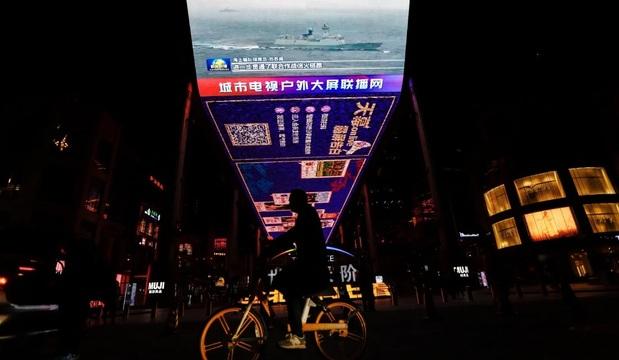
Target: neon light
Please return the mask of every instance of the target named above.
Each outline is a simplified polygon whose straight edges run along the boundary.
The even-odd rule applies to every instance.
[[[460,232],[459,231],[459,235],[461,238],[470,237],[479,237],[479,233],[474,233],[468,234]]]
[[[150,208],[148,208],[148,209],[144,211],[144,214],[155,220],[160,221],[161,217],[161,215],[157,211]]]
[[[372,76],[354,75],[347,76],[339,75],[332,76],[306,76],[284,77],[246,77],[212,78],[198,79],[198,85],[200,94],[207,97],[236,96],[242,97],[256,95],[266,95],[270,96],[277,95],[309,95],[313,96],[321,94],[331,96],[335,94],[339,95],[389,93],[399,92],[402,87],[402,75],[376,75]],[[349,88],[346,84],[353,84]],[[327,87],[329,81],[332,85]],[[272,88],[267,86],[273,84]]]

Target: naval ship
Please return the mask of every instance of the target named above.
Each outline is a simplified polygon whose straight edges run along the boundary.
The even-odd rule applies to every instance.
[[[326,50],[376,50],[383,44],[379,42],[349,43],[346,42],[342,35],[331,35],[329,32],[330,28],[326,23],[322,27],[323,35],[316,35],[311,27],[308,28],[307,32],[298,36],[288,35],[282,35],[273,42],[259,42],[258,46],[266,48],[293,48],[297,49]]]

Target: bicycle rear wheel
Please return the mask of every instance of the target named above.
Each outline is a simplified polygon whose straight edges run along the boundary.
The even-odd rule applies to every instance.
[[[337,301],[327,305],[327,311],[320,311],[316,317],[316,323],[341,323],[343,322],[348,324],[348,330],[334,330],[316,331],[314,335],[317,346],[323,356],[330,360],[349,359],[358,359],[363,353],[367,344],[367,327],[365,319],[363,315],[357,307],[346,302]]]
[[[245,307],[234,306],[219,310],[208,319],[202,331],[200,339],[200,352],[202,360],[233,359],[248,359],[252,360],[260,358],[262,349],[267,337],[267,330],[261,318],[254,312],[250,311],[241,328],[238,339],[233,339],[233,336],[241,321]]]

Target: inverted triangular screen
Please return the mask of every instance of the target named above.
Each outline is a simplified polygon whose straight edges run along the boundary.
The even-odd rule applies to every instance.
[[[355,1],[351,0],[327,1],[242,0],[225,3],[208,0],[188,0],[195,63],[201,99],[252,201],[266,231],[274,237],[294,226],[294,214],[287,209],[289,192],[295,188],[304,189],[321,217],[326,240],[330,236],[368,159],[372,154],[398,99],[402,87],[409,0]]]

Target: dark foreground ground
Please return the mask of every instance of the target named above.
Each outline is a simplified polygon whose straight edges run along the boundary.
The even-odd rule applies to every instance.
[[[569,312],[555,293],[545,297],[538,294],[526,294],[522,299],[512,296],[516,316],[507,318],[497,315],[489,294],[485,291],[475,292],[475,302],[471,303],[461,299],[444,304],[436,297],[440,320],[426,320],[423,305],[417,305],[413,298],[401,298],[396,307],[387,299],[379,299],[376,312],[366,313],[369,329],[369,343],[364,359],[598,359],[619,359],[619,292],[579,292],[578,296],[588,313],[587,326],[572,328]],[[173,334],[164,334],[164,311],[160,312],[157,320],[152,321],[148,314],[133,314],[126,320],[120,320],[113,324],[92,325],[85,333],[81,359],[137,360],[142,359],[199,359],[198,338],[205,316],[205,309],[190,309],[186,313],[179,330]],[[274,343],[284,334],[279,328],[270,332],[267,359],[317,359],[321,358],[313,343],[307,350],[286,351],[278,349]],[[15,358],[53,359],[53,346],[55,339],[51,338],[16,354]],[[7,353],[0,359],[11,358]],[[283,313],[283,307],[277,311]]]

